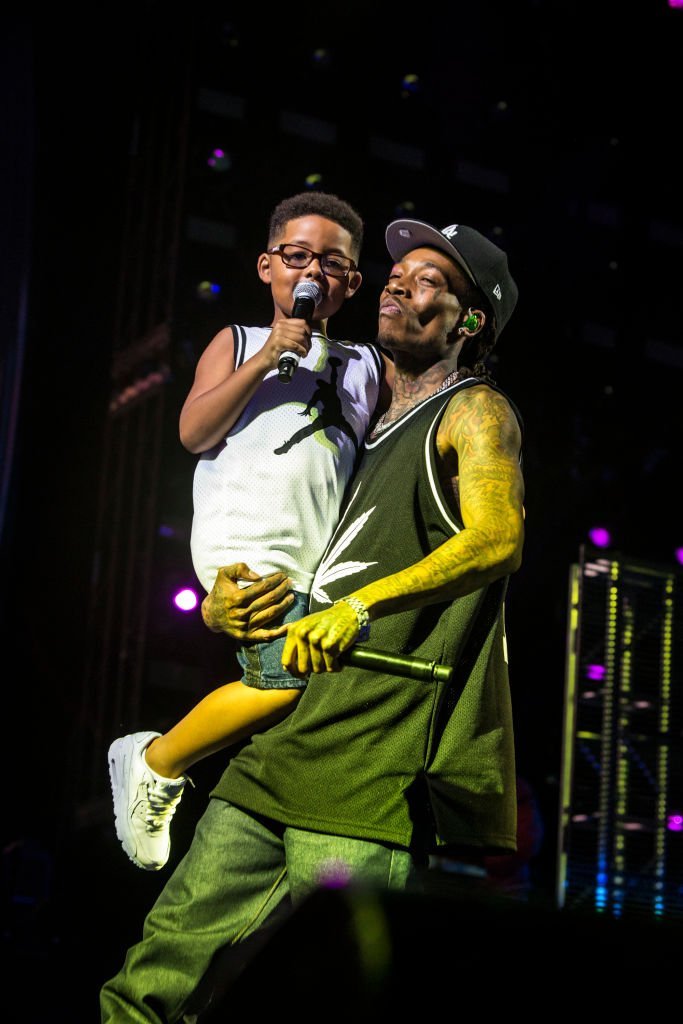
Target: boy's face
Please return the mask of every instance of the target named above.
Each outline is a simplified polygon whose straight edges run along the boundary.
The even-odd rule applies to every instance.
[[[361,282],[361,273],[352,270],[347,277],[340,278],[323,273],[318,258],[313,258],[307,267],[297,269],[287,266],[279,254],[263,253],[259,257],[257,266],[260,279],[271,286],[275,313],[273,322],[291,316],[294,301],[293,290],[300,281],[315,281],[323,291],[323,299],[316,309],[314,322],[324,321],[338,311],[345,299],[354,294]],[[354,259],[350,233],[337,223],[319,215],[309,215],[289,220],[281,237],[270,240],[269,248],[279,244],[296,244],[321,254],[336,254]]]

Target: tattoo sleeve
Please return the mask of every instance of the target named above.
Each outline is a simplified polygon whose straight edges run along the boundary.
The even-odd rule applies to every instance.
[[[451,599],[470,593],[519,568],[523,544],[524,520],[523,504],[524,488],[520,464],[521,436],[518,422],[507,400],[495,390],[483,385],[457,393],[448,405],[438,431],[437,448],[442,484],[458,497],[464,529],[419,562],[393,575],[374,582],[353,593],[369,607],[371,619],[409,608]]]

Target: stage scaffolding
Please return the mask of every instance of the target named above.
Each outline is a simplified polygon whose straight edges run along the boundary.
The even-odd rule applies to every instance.
[[[683,573],[676,568],[643,562],[625,556],[585,547],[570,569],[562,765],[558,847],[557,898],[559,907],[593,910],[607,917],[683,919],[683,675]]]

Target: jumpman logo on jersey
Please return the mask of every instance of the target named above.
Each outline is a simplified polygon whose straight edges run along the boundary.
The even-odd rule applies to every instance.
[[[341,534],[333,545],[326,553],[319,566],[312,584],[312,596],[321,603],[332,604],[332,600],[323,588],[336,580],[355,574],[378,562],[347,561],[343,562],[335,561],[362,530],[377,506],[373,506],[354,520]],[[358,493],[356,488],[347,509],[347,513]]]
[[[337,427],[351,439],[357,453],[358,449],[358,440],[352,426],[343,415],[342,403],[337,391],[338,368],[343,362],[335,357],[330,357],[328,362],[332,369],[331,378],[329,382],[321,378],[316,381],[317,386],[305,408],[299,415],[309,416],[314,406],[320,406],[319,415],[310,423],[295,433],[290,439],[274,450],[274,454],[283,454],[288,452],[293,446],[309,436],[328,427]]]

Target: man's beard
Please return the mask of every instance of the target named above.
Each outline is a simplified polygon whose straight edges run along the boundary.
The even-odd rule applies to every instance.
[[[388,350],[391,350],[392,339],[391,335],[386,332],[381,326],[378,326],[376,340],[376,344]]]

